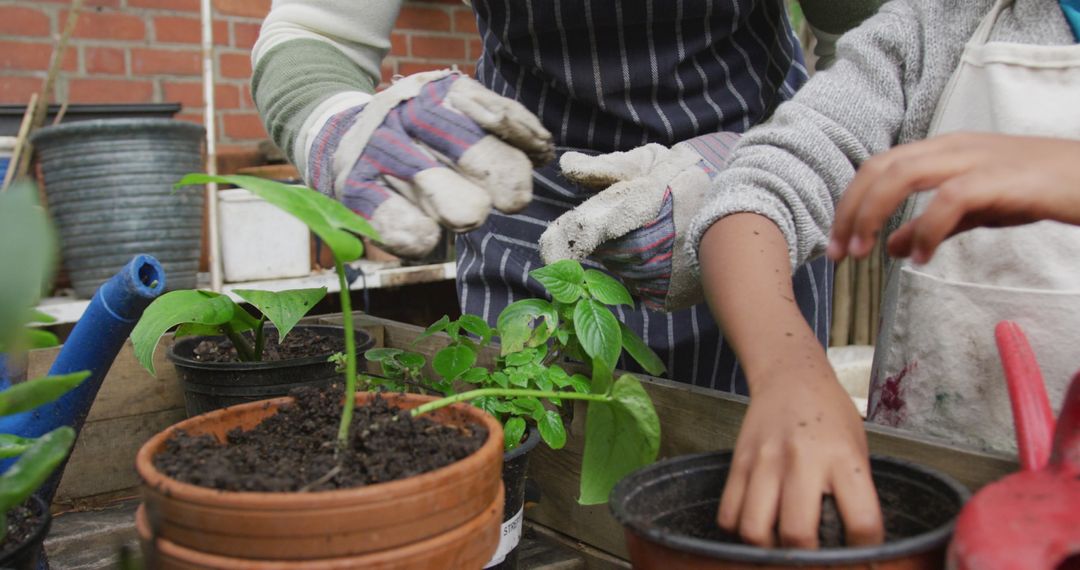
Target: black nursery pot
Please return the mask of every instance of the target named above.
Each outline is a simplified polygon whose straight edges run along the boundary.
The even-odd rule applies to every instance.
[[[879,546],[822,548],[818,550],[766,549],[743,544],[717,527],[715,519],[719,501],[732,459],[731,451],[675,457],[633,472],[617,484],[612,493],[610,507],[615,518],[624,526],[627,542],[634,568],[692,569],[813,567],[818,568],[943,568],[945,549],[952,532],[954,520],[970,493],[950,477],[904,461],[880,456],[871,456],[871,469],[886,523],[886,542]],[[834,530],[823,524],[821,534],[842,535],[834,517]]]
[[[35,513],[38,518],[38,524],[35,530],[28,540],[0,560],[0,570],[36,570],[42,553],[44,541],[51,525],[51,517],[48,506],[42,499],[35,495],[31,499]]]
[[[303,358],[266,362],[205,362],[194,359],[194,350],[203,340],[221,340],[225,337],[184,337],[170,347],[167,356],[174,365],[185,390],[185,407],[189,417],[237,404],[285,396],[293,389],[304,386],[326,386],[341,378],[334,363],[327,361],[333,352]],[[315,325],[298,325],[293,331],[304,329],[329,337],[344,338],[344,328],[339,326]],[[374,346],[374,339],[362,330],[355,330],[356,354],[360,354]]]
[[[484,568],[500,570],[515,570],[518,566],[519,544],[523,529],[523,511],[525,499],[525,486],[528,463],[528,454],[541,442],[540,431],[529,425],[525,441],[515,449],[504,453],[502,475],[505,495],[503,523],[500,532],[500,541],[498,550],[492,559],[495,563]]]

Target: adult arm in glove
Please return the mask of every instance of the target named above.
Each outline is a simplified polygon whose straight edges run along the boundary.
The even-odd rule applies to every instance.
[[[373,95],[381,60],[389,47],[390,30],[400,10],[401,1],[373,0],[276,0],[254,49],[253,95],[273,139],[284,149],[312,187],[337,198],[370,221],[382,238],[381,245],[391,252],[404,257],[420,257],[432,250],[440,236],[440,225],[460,233],[482,225],[492,207],[505,212],[521,211],[532,198],[532,168],[553,158],[551,136],[522,105],[491,92],[472,79],[448,70],[419,73],[400,79],[384,91]]]
[[[630,151],[592,157],[574,152],[564,154],[560,161],[563,173],[569,180],[602,191],[574,210],[557,219],[541,238],[541,255],[547,263],[566,258],[581,260],[588,256],[601,263],[624,282],[634,295],[652,308],[675,311],[703,301],[700,279],[693,269],[696,252],[684,245],[690,222],[711,197],[711,178],[725,167],[731,150],[740,137],[732,133],[716,133],[695,138],[667,148],[653,143]],[[881,0],[802,0],[803,9],[817,41],[818,71],[828,67],[834,60],[834,43],[843,32],[854,27],[877,10]]]

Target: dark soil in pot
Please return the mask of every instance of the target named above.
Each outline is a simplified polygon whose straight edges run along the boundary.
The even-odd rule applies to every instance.
[[[296,327],[286,336],[284,345],[278,345],[276,329],[269,325],[265,329],[266,340],[263,360],[258,362],[240,362],[231,341],[224,337],[190,337],[178,339],[168,352],[168,357],[173,363],[184,386],[186,410],[190,417],[232,405],[288,395],[291,390],[305,386],[326,387],[342,378],[335,365],[327,360],[330,356],[344,350],[344,331],[343,327],[316,325],[302,325]],[[374,339],[359,329],[356,333],[357,350],[359,354],[374,346]]]
[[[635,567],[647,568],[666,557],[676,556],[694,561],[687,568],[720,568],[719,561],[777,566],[817,565],[824,567],[852,567],[910,559],[926,560],[931,566],[943,563],[944,548],[951,534],[953,522],[968,495],[966,489],[948,477],[900,460],[872,456],[871,465],[886,524],[886,543],[880,546],[844,548],[842,523],[831,498],[824,503],[819,538],[823,547],[819,550],[763,549],[742,544],[737,537],[720,530],[714,520],[731,459],[730,451],[679,457],[666,460],[632,473],[617,485],[612,494],[610,505],[615,518],[624,525]]]
[[[467,431],[436,423],[424,417],[414,418],[377,396],[370,404],[356,407],[348,446],[338,453],[335,446],[343,392],[339,386],[329,390],[306,387],[291,392],[297,400],[249,431],[232,430],[223,444],[209,435],[193,436],[182,434],[170,440],[163,452],[154,457],[154,466],[164,474],[183,482],[226,491],[276,492],[334,490],[397,480],[434,470],[462,459],[478,450],[488,436],[483,427]]]
[[[280,343],[277,329],[267,327],[265,334],[265,345],[261,359],[262,363],[329,355],[345,350],[344,337],[337,335],[325,334],[314,328],[296,328],[287,335],[284,343]],[[232,341],[224,337],[199,337],[200,341],[195,346],[192,352],[193,359],[199,362],[228,363],[242,362]],[[247,339],[253,342],[253,336],[250,331],[243,334]]]
[[[7,515],[7,534],[0,546],[0,568],[20,570],[36,570],[44,541],[51,523],[51,518],[46,504],[39,497],[33,496],[22,505],[13,509]]]

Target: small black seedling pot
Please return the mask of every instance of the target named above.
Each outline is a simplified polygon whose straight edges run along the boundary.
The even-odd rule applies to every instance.
[[[499,570],[516,570],[520,547],[520,538],[523,532],[526,477],[529,454],[542,440],[539,431],[530,425],[527,431],[525,440],[517,448],[504,453],[502,476],[505,494],[503,523],[500,530],[500,546],[493,560],[498,560],[501,555],[506,555],[501,561],[484,568]]]
[[[32,495],[30,500],[38,520],[37,526],[27,541],[23,543],[0,560],[0,570],[37,570],[43,549],[43,545],[51,525],[51,517],[48,505],[36,495]]]

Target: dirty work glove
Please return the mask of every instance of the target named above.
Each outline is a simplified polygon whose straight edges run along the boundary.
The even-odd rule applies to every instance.
[[[650,308],[674,311],[701,302],[703,295],[699,281],[692,271],[691,253],[685,246],[684,237],[691,221],[710,196],[711,181],[724,166],[739,135],[734,133],[716,133],[695,138],[668,148],[658,144],[650,144],[628,151],[595,156],[574,152],[564,154],[559,161],[563,176],[576,183],[602,191],[556,220],[540,238],[541,255],[547,264],[562,259],[582,260],[588,256],[601,263]]]
[[[554,157],[550,134],[531,113],[517,102],[497,95],[470,78],[449,70],[415,74],[401,79],[363,105],[339,112],[326,122],[309,148],[308,181],[315,189],[335,197],[371,222],[382,238],[381,246],[399,256],[417,258],[429,253],[440,239],[440,225],[461,233],[482,225],[492,207],[509,214],[523,209],[532,198],[532,168],[550,161]]]

